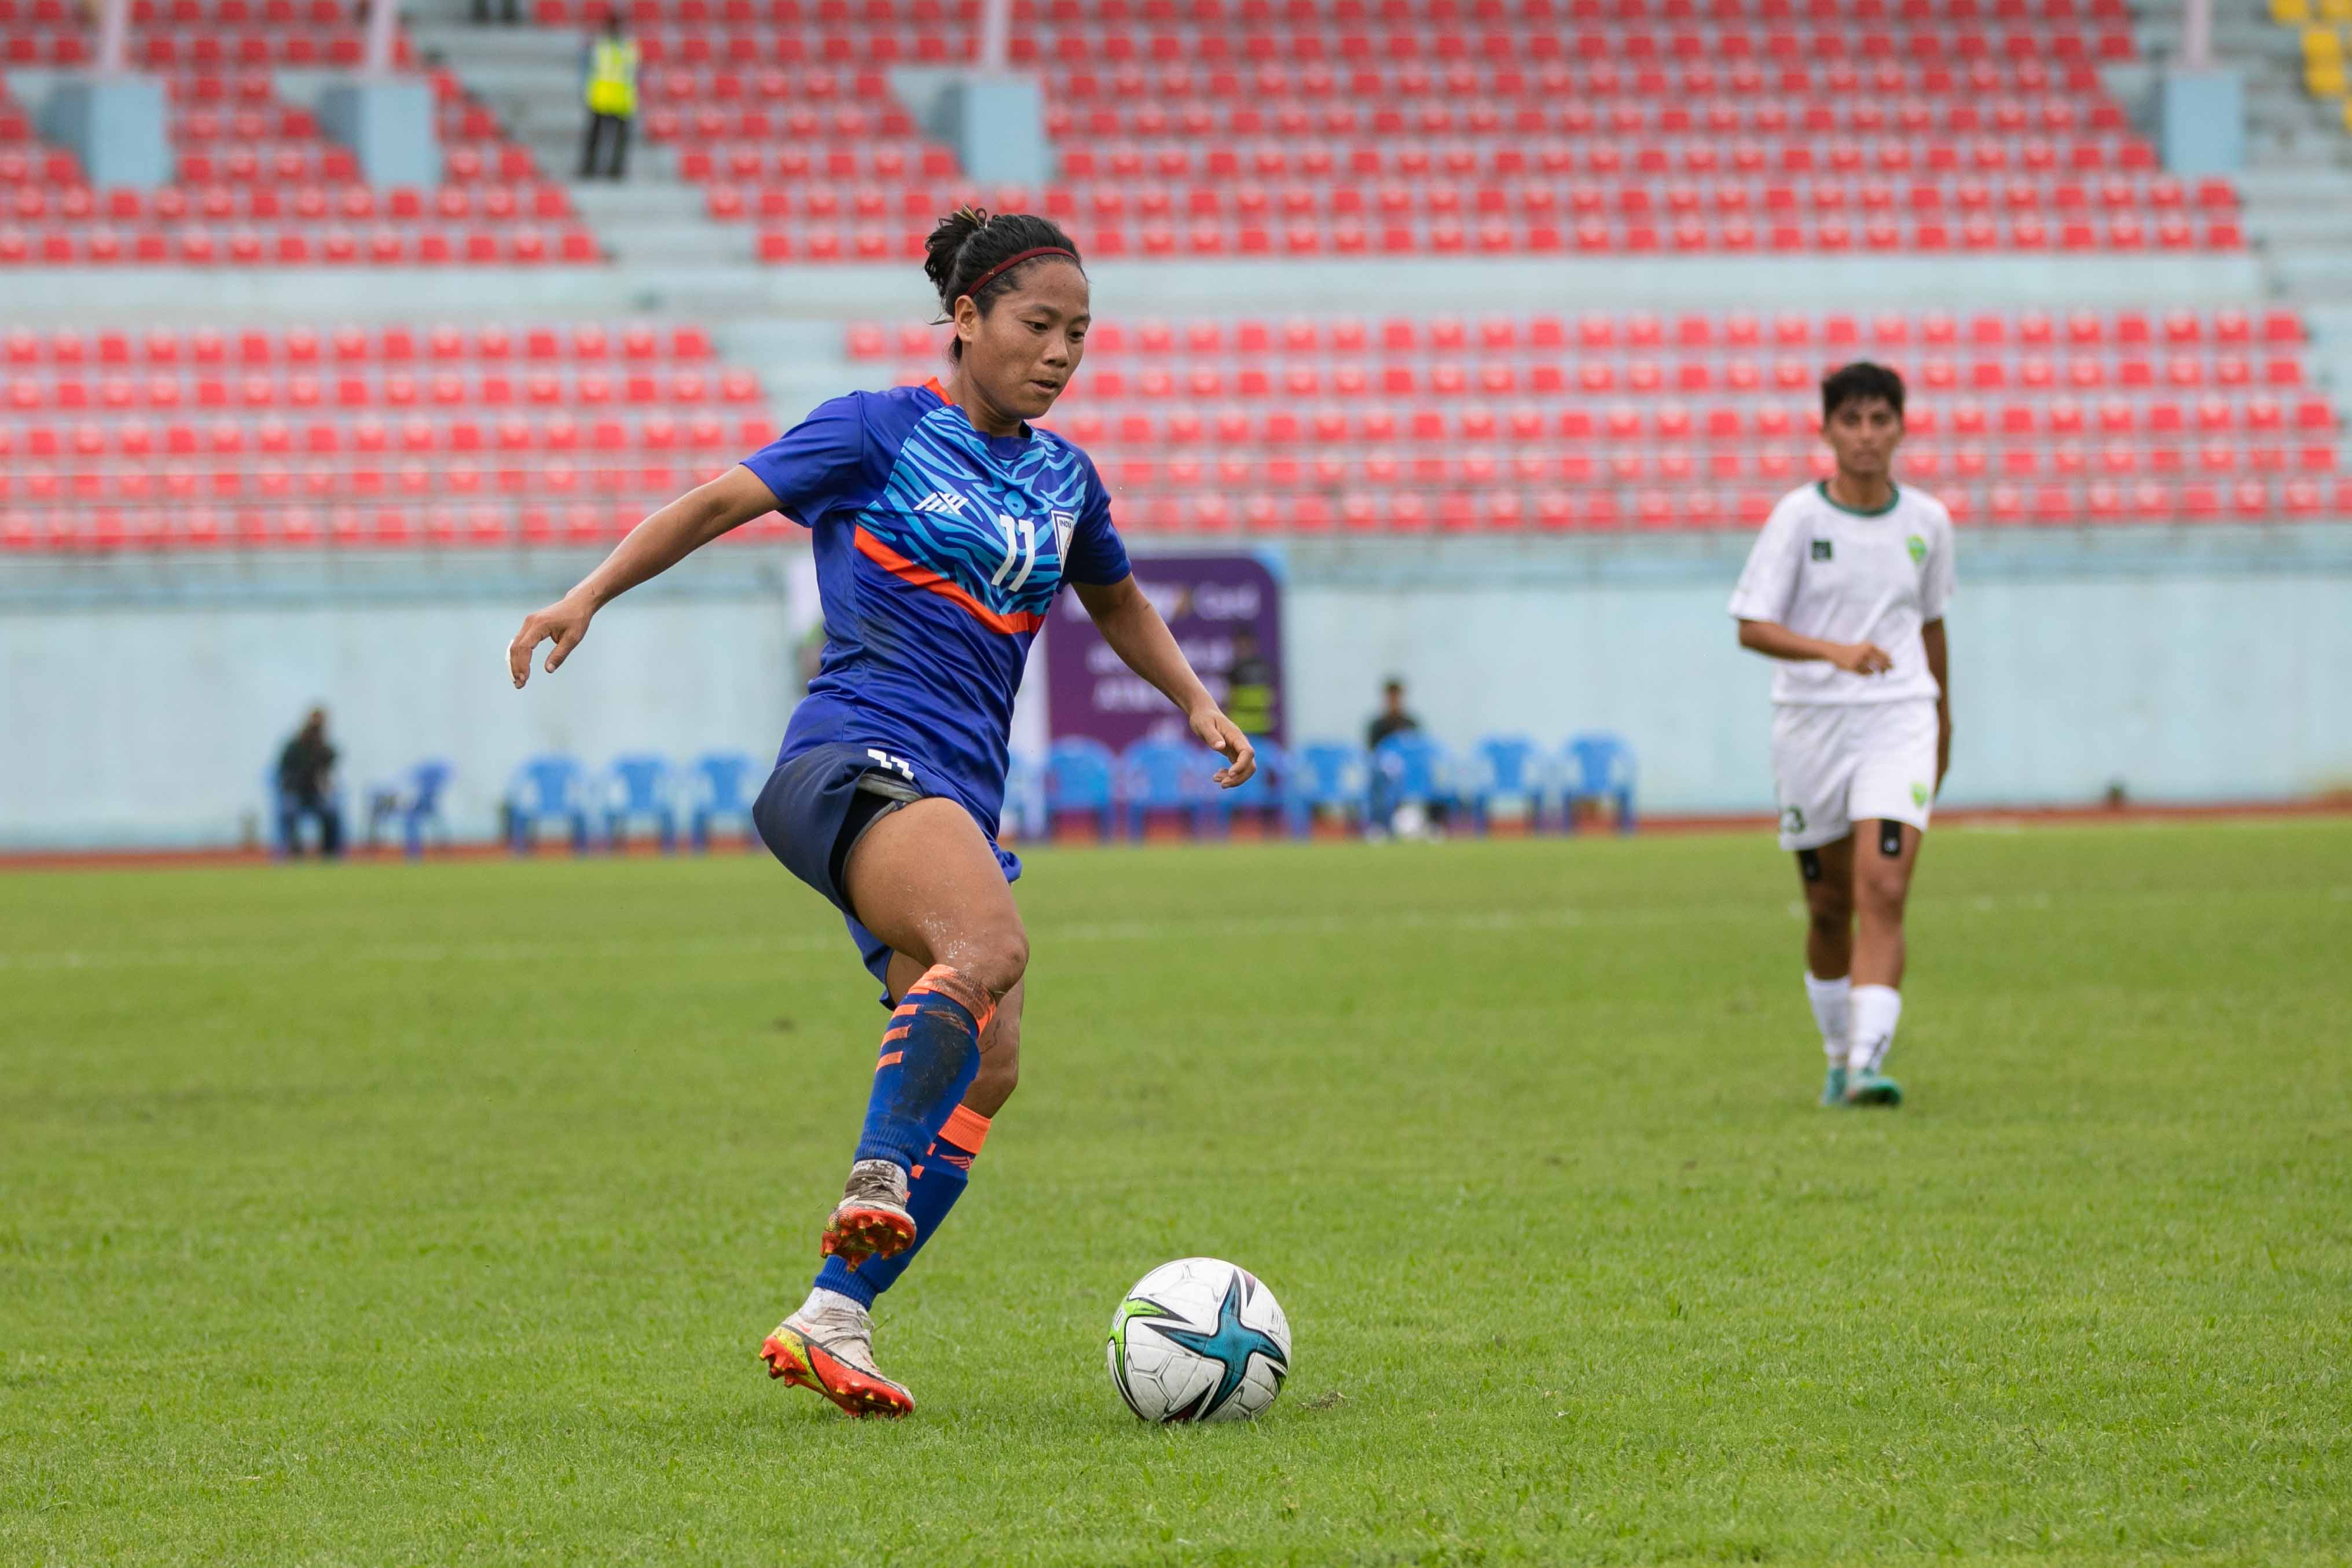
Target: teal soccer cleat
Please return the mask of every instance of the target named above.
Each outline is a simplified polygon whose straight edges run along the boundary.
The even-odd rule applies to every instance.
[[[1903,1091],[1896,1082],[1874,1070],[1848,1073],[1843,1092],[1844,1103],[1851,1106],[1874,1106],[1897,1107],[1903,1103]]]
[[[1842,1064],[1830,1066],[1827,1071],[1819,1103],[1822,1107],[1835,1107],[1844,1103],[1847,1077],[1847,1069]]]

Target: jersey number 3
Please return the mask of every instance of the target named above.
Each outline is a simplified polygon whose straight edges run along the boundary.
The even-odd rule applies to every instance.
[[[1018,592],[1032,574],[1036,565],[1038,538],[1035,522],[1025,518],[1017,520],[1006,514],[999,512],[995,521],[1003,537],[1005,553],[1003,561],[990,580],[990,587],[1005,589],[1009,592]]]

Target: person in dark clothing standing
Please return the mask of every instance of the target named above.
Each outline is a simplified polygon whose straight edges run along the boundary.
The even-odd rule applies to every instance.
[[[302,727],[282,749],[277,771],[280,839],[289,855],[299,858],[301,852],[301,823],[304,817],[314,817],[319,824],[320,853],[327,858],[340,857],[342,844],[342,826],[339,809],[331,793],[332,772],[338,754],[327,738],[325,710],[313,708]]]
[[[1253,632],[1242,629],[1234,634],[1232,658],[1227,674],[1226,710],[1229,717],[1254,741],[1270,737],[1277,727],[1278,678],[1271,662],[1264,654]]]
[[[1420,722],[1404,706],[1404,685],[1402,680],[1391,677],[1384,685],[1382,708],[1368,725],[1366,750],[1376,750],[1382,742],[1395,734],[1421,729]]]

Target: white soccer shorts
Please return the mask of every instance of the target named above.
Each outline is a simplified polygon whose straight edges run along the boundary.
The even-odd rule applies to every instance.
[[[1933,700],[1909,700],[1877,704],[1776,706],[1770,753],[1780,809],[1780,844],[1788,852],[1818,848],[1845,837],[1858,822],[1892,820],[1927,830],[1934,800],[1938,726]]]

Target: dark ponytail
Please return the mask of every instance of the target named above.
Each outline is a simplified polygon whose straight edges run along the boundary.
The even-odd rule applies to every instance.
[[[1058,226],[1044,217],[1024,214],[990,214],[986,210],[965,205],[940,220],[927,239],[924,269],[939,294],[943,321],[952,320],[956,299],[970,294],[982,315],[1034,262],[1066,258],[1038,256],[1007,267],[1005,262],[1030,251],[1055,250],[1066,253],[1066,259],[1082,267],[1075,245]],[[950,359],[961,359],[961,340],[950,339]]]

